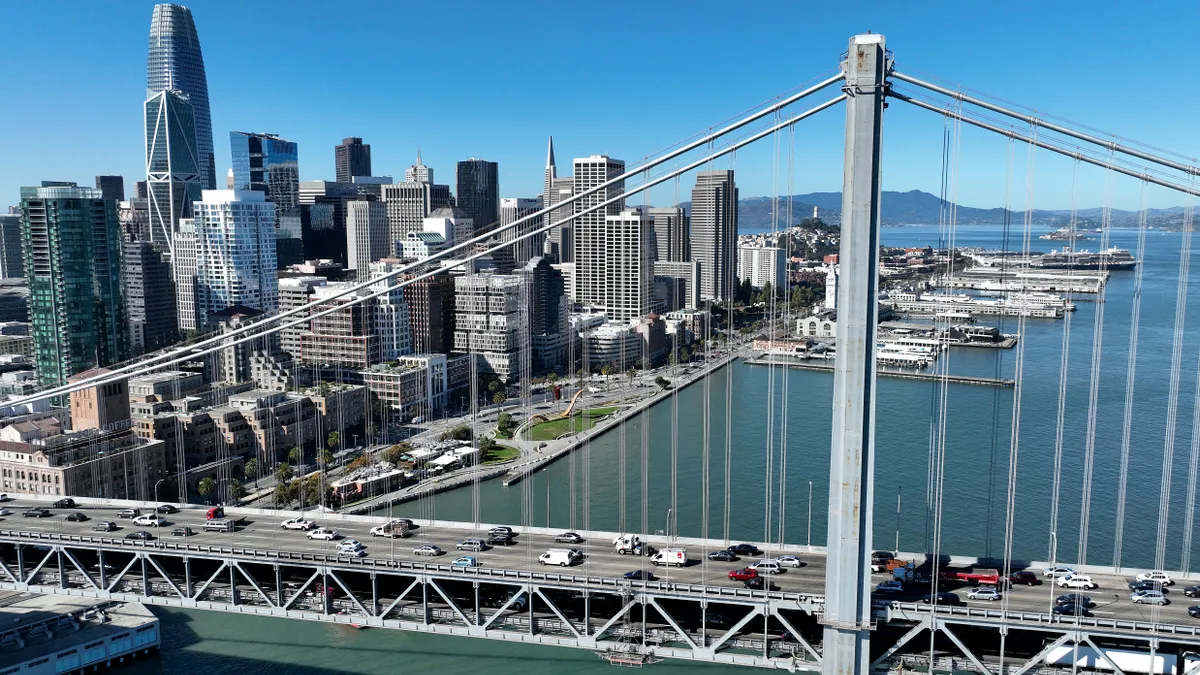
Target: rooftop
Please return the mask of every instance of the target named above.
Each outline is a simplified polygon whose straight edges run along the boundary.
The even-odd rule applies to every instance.
[[[0,592],[0,624],[5,628],[0,634],[0,663],[21,663],[108,637],[113,634],[155,623],[158,619],[141,604],[115,602],[111,600],[11,592]]]

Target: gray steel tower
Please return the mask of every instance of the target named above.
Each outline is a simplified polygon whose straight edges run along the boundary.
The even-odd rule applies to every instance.
[[[149,39],[147,77],[147,98],[165,90],[179,91],[185,95],[193,110],[197,151],[202,189],[217,189],[215,170],[214,148],[208,91],[202,53],[191,11],[182,5],[161,4],[154,6]]]

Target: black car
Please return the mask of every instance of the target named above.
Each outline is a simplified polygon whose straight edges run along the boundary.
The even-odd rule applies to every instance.
[[[1088,610],[1088,609],[1080,605],[1069,603],[1068,604],[1056,605],[1051,612],[1058,615],[1077,616],[1089,617],[1093,615]]]
[[[171,535],[177,537],[186,537],[191,536],[195,533],[190,527],[184,526],[173,528]]]
[[[649,570],[634,570],[624,574],[624,578],[630,580],[653,581],[657,579]]]
[[[514,536],[512,528],[507,526],[499,526],[491,528],[488,532],[489,536],[506,536],[510,537]]]
[[[1149,590],[1159,591],[1165,594],[1168,592],[1165,586],[1160,582],[1145,580],[1146,581],[1137,580],[1128,582],[1129,591]]]
[[[154,539],[153,535],[147,531],[143,530],[140,530],[128,533],[125,537],[125,539],[149,541]]]
[[[721,628],[730,626],[733,622],[729,617],[717,613],[709,612],[705,614],[705,625],[709,627]]]
[[[1200,605],[1197,605],[1188,607],[1188,613],[1190,617],[1196,618],[1200,618]]]
[[[54,508],[58,508],[62,509],[67,508],[75,508],[76,505],[73,499],[69,498],[65,498],[58,500],[53,504]]]
[[[560,543],[566,543],[575,544],[584,542],[585,540],[582,536],[574,532],[566,532],[558,534],[554,537],[554,541]]]
[[[72,522],[81,522],[85,521],[89,519],[87,515],[83,513],[79,512],[74,512],[67,515],[65,519]]]
[[[39,518],[48,517],[52,514],[48,509],[40,507],[33,508],[23,511],[23,517],[32,517]]]
[[[1200,597],[1200,586],[1189,586],[1182,589],[1185,596],[1194,598],[1195,597]]]
[[[922,602],[926,604],[932,604],[936,601],[937,604],[952,605],[956,605],[960,604],[960,599],[958,595],[954,593],[939,592],[935,595],[931,594],[926,594],[923,599]]]
[[[754,556],[761,555],[761,551],[754,545],[746,543],[742,543],[728,547],[727,551],[739,556]]]
[[[743,584],[745,588],[753,590],[767,590],[772,591],[779,590],[779,586],[765,576],[758,576],[758,577],[744,581]]]
[[[179,512],[179,509],[173,505],[169,504],[162,504],[157,507],[157,512],[161,514],[174,514]]]
[[[1090,608],[1096,605],[1089,596],[1077,593],[1068,593],[1070,594],[1061,595],[1056,598],[1056,605],[1066,605],[1070,604],[1082,606],[1086,608]]]
[[[487,544],[491,546],[509,546],[517,543],[511,536],[507,536],[500,534],[490,535],[487,539]]]
[[[708,559],[712,561],[731,562],[736,561],[739,559],[737,555],[730,551],[726,550],[714,551],[708,555]]]
[[[94,531],[105,532],[115,531],[117,528],[116,524],[110,521],[102,521],[93,525],[91,529]]]

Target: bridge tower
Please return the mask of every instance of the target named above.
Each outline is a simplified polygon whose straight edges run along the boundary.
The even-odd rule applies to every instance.
[[[878,319],[878,260],[881,176],[881,136],[888,62],[884,36],[868,34],[853,36],[844,65],[846,102],[846,131],[838,297],[837,352],[835,364],[828,529],[828,549],[822,666],[824,675],[862,675],[869,671],[870,599],[870,564],[875,437],[876,331]]]

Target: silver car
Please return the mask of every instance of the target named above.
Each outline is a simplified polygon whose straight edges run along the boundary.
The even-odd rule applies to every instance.
[[[486,543],[481,538],[468,538],[456,545],[456,550],[479,552],[488,548]]]
[[[439,556],[445,552],[437,546],[432,544],[425,544],[414,549],[413,554],[421,556]]]
[[[1169,602],[1165,595],[1160,591],[1154,590],[1140,590],[1131,593],[1130,600],[1137,604],[1144,604],[1165,605]]]

